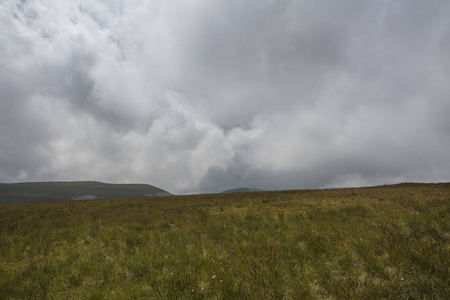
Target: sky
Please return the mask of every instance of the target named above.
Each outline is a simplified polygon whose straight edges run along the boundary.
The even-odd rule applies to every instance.
[[[6,0],[0,2],[0,182],[93,180],[112,183],[147,183],[177,194],[218,192],[242,186],[272,190],[370,186],[406,182],[450,182],[450,1],[446,0],[340,0],[309,1],[267,0],[78,0],[72,1],[50,0]]]

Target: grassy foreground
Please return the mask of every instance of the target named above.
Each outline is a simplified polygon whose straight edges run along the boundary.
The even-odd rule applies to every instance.
[[[403,184],[392,186],[352,189],[293,191],[158,197],[0,205],[0,298],[7,299],[279,299],[450,299],[450,184]]]

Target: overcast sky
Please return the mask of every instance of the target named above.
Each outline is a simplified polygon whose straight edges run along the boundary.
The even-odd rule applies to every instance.
[[[175,193],[219,192],[231,188],[246,186],[271,190],[377,185],[409,181],[420,182],[450,182],[450,0],[365,1],[225,0],[148,1],[136,0],[27,1],[3,0],[0,4],[0,182],[90,180],[114,183],[148,183]]]

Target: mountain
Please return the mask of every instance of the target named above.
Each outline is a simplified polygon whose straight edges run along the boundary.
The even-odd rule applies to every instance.
[[[264,190],[254,188],[242,187],[234,189],[226,190],[220,193],[234,193],[251,192],[262,191]]]
[[[79,200],[90,199],[114,198],[157,196],[171,195],[170,193],[162,189],[146,184],[110,184],[92,181],[77,181],[73,182],[35,182],[4,184],[0,184],[0,203],[17,203],[28,202],[51,201]]]

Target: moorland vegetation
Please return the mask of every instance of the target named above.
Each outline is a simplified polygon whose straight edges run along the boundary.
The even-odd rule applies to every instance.
[[[450,299],[450,184],[401,184],[390,186],[350,189],[308,190],[154,197],[12,204],[0,204],[0,295],[4,299]]]

